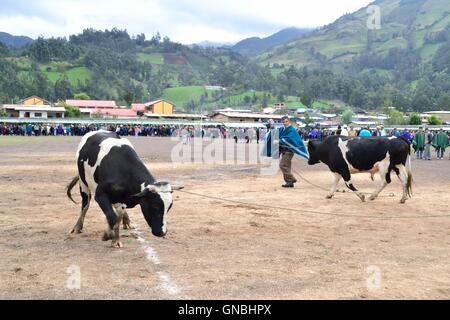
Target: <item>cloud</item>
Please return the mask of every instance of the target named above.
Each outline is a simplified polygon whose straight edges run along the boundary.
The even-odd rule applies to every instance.
[[[27,35],[35,38],[42,34],[46,37],[55,36],[66,36],[79,33],[85,28],[108,29],[115,27],[128,30],[132,34],[145,33],[148,38],[158,31],[176,41],[184,43],[192,43],[205,40],[216,41],[237,41],[250,36],[266,36],[283,28],[292,26],[305,27],[315,27],[330,23],[345,13],[354,11],[368,4],[371,0],[348,0],[344,1],[326,0],[307,1],[303,0],[228,0],[224,1],[192,0],[61,0],[22,1],[0,0],[0,30],[17,35]]]

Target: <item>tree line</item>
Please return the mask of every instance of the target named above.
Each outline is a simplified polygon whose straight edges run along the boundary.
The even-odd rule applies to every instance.
[[[424,62],[414,50],[392,48],[385,57],[369,53],[358,56],[347,67],[345,72],[334,71],[325,65],[319,69],[311,69],[307,67],[284,66],[283,71],[277,74],[272,73],[273,65],[260,66],[230,49],[218,48],[202,48],[198,46],[187,46],[176,43],[158,33],[148,40],[144,34],[130,36],[127,31],[115,29],[103,31],[88,29],[79,34],[64,38],[40,38],[20,51],[0,43],[0,103],[8,103],[30,95],[37,95],[51,101],[64,100],[80,92],[85,92],[93,99],[111,99],[129,105],[133,102],[141,102],[151,98],[160,97],[165,89],[171,86],[206,85],[217,85],[229,89],[222,95],[231,95],[250,90],[265,91],[282,102],[286,96],[297,96],[308,107],[317,99],[340,100],[351,106],[368,110],[382,109],[387,101],[402,112],[438,110],[450,110],[450,36],[439,34],[439,39],[446,41],[429,62]],[[180,65],[154,64],[144,59],[139,59],[139,54],[170,54],[182,58]],[[72,82],[64,71],[64,63],[70,66],[82,66],[89,69],[90,77],[85,81]],[[45,67],[56,63],[63,65],[60,78],[53,82],[49,80]],[[191,111],[209,99],[203,97],[201,101],[190,101],[185,107]],[[254,99],[249,97],[247,103],[267,104],[267,99]],[[24,57],[31,62],[27,70],[19,63]]]

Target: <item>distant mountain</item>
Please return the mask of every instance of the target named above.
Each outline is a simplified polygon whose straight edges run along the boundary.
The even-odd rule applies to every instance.
[[[282,30],[268,37],[264,38],[254,37],[245,39],[239,42],[232,47],[232,50],[244,55],[251,55],[260,53],[271,48],[300,38],[306,34],[312,31],[312,29],[291,27]]]
[[[2,42],[10,46],[19,47],[21,47],[25,45],[34,41],[33,39],[26,36],[14,36],[8,33],[2,32],[0,32],[0,42]]]
[[[194,44],[202,48],[229,48],[233,46],[235,44],[231,42],[217,42],[207,41],[204,41]]]
[[[370,4],[379,6],[381,14],[381,25],[370,27],[373,20],[371,20],[372,11],[367,6],[353,13],[344,15],[333,23],[325,26],[300,38],[261,52],[253,60],[263,65],[272,64],[318,67],[329,67],[341,69],[356,59],[360,59],[366,56],[383,58],[400,50],[406,50],[411,53],[416,53],[421,62],[430,62],[450,37],[450,8],[448,0],[378,0]]]

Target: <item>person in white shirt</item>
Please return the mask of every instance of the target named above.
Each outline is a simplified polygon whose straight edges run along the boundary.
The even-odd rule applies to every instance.
[[[349,131],[348,133],[347,125],[344,125],[341,131],[341,134],[339,135],[344,136],[349,136]]]

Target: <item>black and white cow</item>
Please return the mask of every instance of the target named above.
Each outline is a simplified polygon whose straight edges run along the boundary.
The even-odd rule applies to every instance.
[[[391,181],[391,172],[394,171],[399,178],[403,186],[403,195],[400,201],[403,204],[412,194],[412,177],[410,153],[410,146],[408,142],[402,138],[390,137],[358,137],[330,136],[322,142],[311,140],[308,144],[308,148],[310,155],[309,164],[313,165],[317,163],[322,162],[327,165],[334,174],[334,182],[327,198],[331,199],[336,191],[338,182],[343,178],[347,187],[351,190],[364,202],[366,197],[354,187],[351,178],[351,174],[366,172],[371,173],[373,179],[374,173],[379,173],[382,181],[380,188],[371,194],[370,200],[376,199],[380,193]]]
[[[107,218],[108,228],[103,237],[104,242],[111,239],[113,248],[122,246],[119,240],[119,227],[122,220],[125,228],[130,228],[130,221],[125,209],[140,205],[142,212],[154,235],[160,237],[167,233],[166,224],[166,216],[172,205],[172,193],[174,189],[168,182],[157,182],[139,158],[129,140],[122,138],[115,133],[101,130],[85,134],[80,143],[76,155],[79,175],[74,178],[68,186],[67,191],[68,197],[74,202],[71,195],[71,191],[78,181],[82,200],[81,214],[71,233],[80,233],[83,228],[84,219],[91,199],[91,195],[95,193],[95,199]]]

